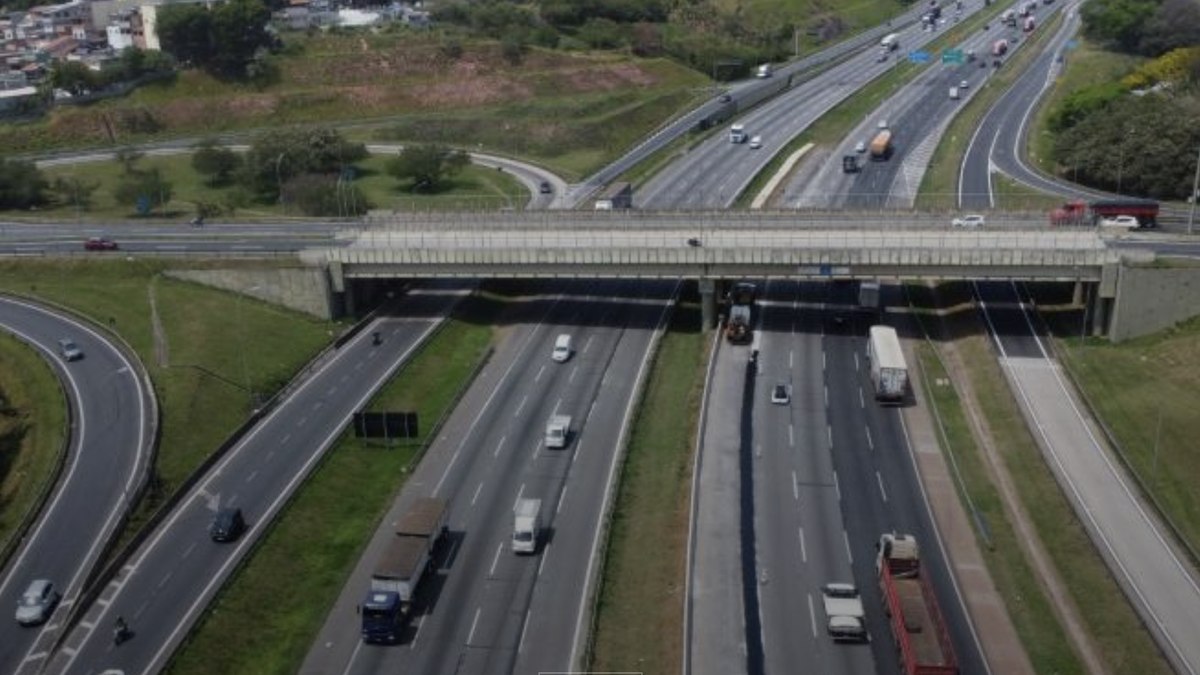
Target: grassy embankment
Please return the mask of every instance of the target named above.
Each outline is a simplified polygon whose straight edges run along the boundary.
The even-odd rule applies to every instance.
[[[0,126],[0,145],[15,153],[84,147],[103,147],[170,138],[238,133],[290,124],[350,124],[377,128],[383,138],[412,142],[444,142],[473,150],[519,155],[544,163],[572,180],[593,171],[698,97],[707,77],[666,59],[637,59],[624,54],[530,49],[516,65],[506,61],[497,42],[463,40],[461,56],[449,56],[437,34],[397,31],[347,31],[311,35],[285,33],[286,48],[278,58],[279,81],[261,88],[218,81],[200,72],[186,71],[173,80],[149,85],[123,97],[83,107],[60,106],[46,120]]]
[[[1060,12],[1050,21],[1040,25],[1030,39],[1010,56],[1003,67],[991,74],[972,98],[959,112],[946,130],[931,159],[915,203],[920,209],[957,210],[957,188],[962,159],[978,125],[984,117],[1022,74],[1034,58],[1041,53],[1043,44],[1049,40],[1058,29],[1063,19]],[[1060,200],[1032,190],[996,174],[992,180],[997,209],[1041,211],[1051,207]]]
[[[37,352],[24,343],[5,333],[0,333],[0,554],[7,550],[18,527],[31,509],[35,507],[53,477],[66,440],[66,400],[54,373]]]
[[[0,262],[0,289],[45,299],[70,307],[101,325],[110,326],[132,346],[153,379],[162,408],[162,435],[155,468],[156,481],[138,513],[144,517],[212,452],[247,417],[251,404],[248,390],[265,395],[276,391],[309,359],[331,340],[339,325],[306,317],[287,309],[224,292],[161,277],[160,272],[175,263],[150,259],[112,257],[105,260]],[[168,362],[163,366],[156,355],[150,298],[152,293],[161,323]]]
[[[436,194],[423,195],[410,192],[406,186],[386,173],[387,155],[374,155],[359,163],[354,183],[373,208],[412,211],[448,210],[495,210],[502,207],[521,207],[529,198],[528,190],[506,173],[473,165],[467,167],[451,181],[446,189]],[[89,209],[79,209],[73,204],[59,202],[36,213],[38,220],[110,220],[136,217],[132,205],[118,204],[113,194],[121,180],[122,168],[114,160],[48,168],[43,172],[52,181],[57,177],[73,177],[98,186]],[[136,165],[139,170],[159,169],[174,189],[173,197],[163,205],[155,204],[150,219],[165,217],[185,219],[194,214],[197,202],[224,204],[231,194],[239,188],[236,184],[214,188],[191,168],[191,154],[172,156],[152,156],[141,159]],[[254,202],[236,210],[233,216],[239,219],[302,215],[295,205],[277,203],[263,204]]]
[[[1078,380],[1100,418],[1118,440],[1125,462],[1137,476],[1144,490],[1152,494],[1159,506],[1174,523],[1193,550],[1200,550],[1200,488],[1195,480],[1200,474],[1200,453],[1196,453],[1196,439],[1200,437],[1200,416],[1195,413],[1200,404],[1200,319],[1194,318],[1177,327],[1115,345],[1101,339],[1089,339],[1081,343],[1078,337],[1058,339],[1057,345],[1066,365]]]
[[[1038,449],[979,324],[971,315],[948,318],[957,339],[955,348],[963,365],[980,411],[984,414],[996,450],[1043,545],[1100,654],[1100,660],[1115,673],[1170,673],[1156,646],[1098,554]],[[1012,547],[1010,518],[995,501],[996,493],[981,474],[982,459],[974,442],[964,436],[958,442],[951,437],[973,499],[986,515],[997,549],[983,553],[1022,639],[1040,672],[1065,672],[1052,669],[1080,667],[1068,648],[1052,644],[1062,632],[1057,623],[1044,615],[1047,609],[1040,590],[1029,587],[1034,581],[1011,565],[1027,570],[1028,564],[1020,553],[999,550]],[[939,406],[953,393],[935,390]],[[951,286],[939,292],[943,299],[956,296]],[[967,433],[956,420],[952,427],[956,436]],[[942,414],[958,407],[948,400]]]
[[[422,421],[422,436],[392,449],[366,445],[344,433],[298,492],[248,560],[221,592],[166,671],[176,675],[217,673],[296,673],[310,645],[367,542],[409,474],[413,460],[430,440],[434,423],[447,413],[487,352],[492,338],[491,321],[502,306],[501,302],[473,299],[402,368],[368,405],[374,410],[415,410]]]
[[[635,421],[615,505],[601,584],[588,670],[676,673],[680,667],[682,614],[690,496],[690,476],[707,353],[706,334],[700,328],[700,311],[693,299],[678,305],[657,353],[640,408]]]

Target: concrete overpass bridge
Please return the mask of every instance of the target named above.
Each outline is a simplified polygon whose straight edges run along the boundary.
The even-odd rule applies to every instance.
[[[970,229],[952,227],[948,217],[908,214],[681,212],[583,212],[401,215],[338,235],[346,246],[306,251],[303,259],[328,269],[332,289],[352,310],[357,286],[384,279],[467,277],[474,278],[597,278],[698,279],[707,321],[715,320],[715,299],[723,282],[745,278],[856,280],[866,279],[993,280],[1057,281],[1074,283],[1077,302],[1086,302],[1095,334],[1109,333],[1119,296],[1122,270],[1133,264],[1152,262],[1153,253],[1115,250],[1094,228],[1047,228],[1043,214],[990,216],[986,227]]]

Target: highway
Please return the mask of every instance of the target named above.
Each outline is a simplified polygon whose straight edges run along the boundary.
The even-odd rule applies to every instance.
[[[636,206],[655,209],[678,208],[724,208],[732,205],[750,182],[790,140],[800,134],[824,114],[891,68],[895,55],[884,62],[878,62],[878,49],[865,49],[756,108],[736,120],[744,125],[749,136],[762,135],[762,149],[750,149],[749,143],[731,144],[727,133],[719,131],[698,144],[648,181],[633,198]],[[938,32],[922,31],[918,23],[898,30],[900,52],[917,49],[937,37]],[[965,2],[963,16],[968,17],[983,7],[982,2]]]
[[[64,597],[48,624],[34,628],[20,627],[9,614],[0,624],[0,672],[29,672],[39,668],[112,534],[120,524],[148,475],[158,419],[156,403],[149,379],[141,364],[127,356],[107,335],[69,314],[14,297],[0,297],[0,327],[37,349],[60,378],[69,408],[70,436],[59,478],[43,509],[0,575],[0,599],[6,611],[11,611],[30,580],[49,578]],[[84,357],[68,363],[60,356],[58,339],[72,338],[84,353]]]
[[[595,568],[600,518],[612,491],[620,444],[632,415],[634,391],[646,371],[654,332],[661,327],[675,284],[620,281],[582,282],[537,283],[532,293],[505,323],[511,327],[486,367],[478,375],[374,537],[343,589],[300,672],[452,674],[561,672],[572,669],[589,626],[588,586]],[[438,554],[438,569],[419,603],[419,610],[398,646],[363,645],[354,609],[368,589],[370,573],[387,540],[395,536],[388,526],[416,497],[430,495],[450,501],[450,543]],[[509,550],[514,503],[521,498],[540,498],[548,529],[538,554],[519,558]],[[543,445],[544,425],[552,413],[572,416],[573,434],[566,449],[548,449]],[[563,364],[552,362],[549,355],[557,334],[571,334],[576,354]]]
[[[383,314],[351,340],[326,355],[296,383],[285,403],[271,411],[202,479],[183,497],[163,523],[135,550],[50,660],[49,673],[93,673],[110,667],[146,675],[159,672],[241,558],[339,434],[349,418],[433,330],[467,289],[445,285],[411,292],[396,305],[394,315]],[[248,531],[237,543],[218,544],[209,540],[207,527],[215,509],[226,506],[240,507],[246,515]],[[117,616],[125,617],[133,632],[132,640],[114,647],[111,629]],[[369,333],[378,330],[383,336],[382,345],[373,345]]]
[[[1029,311],[1027,298],[1014,285],[995,282],[976,285],[976,293],[992,340],[1019,403],[1048,464],[1116,580],[1176,671],[1193,675],[1200,673],[1200,642],[1195,641],[1195,626],[1200,625],[1200,581],[1186,556],[1179,551],[1116,459],[1112,455],[1063,375],[1046,342],[1050,338]]]
[[[834,149],[794,173],[785,185],[783,203],[791,208],[911,208],[928,163],[953,115],[988,82],[999,69],[993,66],[992,44],[1003,37],[1011,47],[1002,60],[1006,62],[1025,44],[1027,36],[1018,28],[1005,26],[997,20],[987,24],[987,29],[974,32],[955,47],[965,54],[974,54],[976,58],[957,65],[939,64],[928,68],[876,108]],[[874,160],[869,153],[855,152],[856,143],[869,144],[885,121],[892,134],[892,155],[885,161]],[[1035,15],[1039,25],[1044,25],[1061,5],[1038,5]],[[855,156],[861,171],[850,173],[843,172],[842,159],[846,156]],[[953,86],[960,98],[952,99],[949,94]]]

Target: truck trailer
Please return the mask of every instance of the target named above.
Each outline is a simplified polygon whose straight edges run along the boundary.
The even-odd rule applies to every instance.
[[[914,536],[885,533],[879,538],[876,565],[885,610],[900,653],[900,662],[903,675],[957,675],[958,671],[954,650],[939,606],[928,580],[921,567],[917,542]]]
[[[885,129],[879,131],[872,140],[869,146],[869,156],[872,161],[884,161],[891,157],[892,151],[892,134],[890,130]]]
[[[565,448],[568,444],[570,439],[572,418],[568,415],[556,414],[550,417],[547,423],[545,431],[544,441],[547,448]]]
[[[896,331],[890,326],[877,325],[870,327],[867,352],[871,378],[877,401],[889,403],[902,403],[906,396],[908,385],[908,373],[906,363]]]
[[[512,551],[517,554],[525,553],[530,554],[536,553],[542,527],[541,520],[541,500],[523,498],[518,501],[514,510],[514,526],[511,544]]]
[[[1128,198],[1099,200],[1088,203],[1077,200],[1068,202],[1052,210],[1049,217],[1051,226],[1086,225],[1096,226],[1101,219],[1125,215],[1136,218],[1141,228],[1156,228],[1160,205],[1156,200]]]
[[[430,570],[435,546],[444,538],[446,531],[446,501],[434,498],[419,498],[394,525],[395,537],[389,541],[372,574],[370,587],[360,608],[362,638],[365,643],[398,643],[404,623],[411,613],[415,595],[421,581]]]

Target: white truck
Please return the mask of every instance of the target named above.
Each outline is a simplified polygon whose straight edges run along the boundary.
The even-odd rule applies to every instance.
[[[828,620],[827,628],[830,636],[836,641],[866,641],[868,637],[864,622],[865,612],[861,598],[855,585],[847,583],[828,583],[822,589],[823,604]]]
[[[536,553],[541,530],[541,499],[523,499],[518,501],[514,510],[514,526],[511,545],[512,551],[518,554],[525,553],[532,554]]]
[[[756,70],[756,78],[763,79],[771,77],[772,73],[772,67],[769,63],[765,63],[758,66]]]
[[[551,416],[546,425],[545,438],[545,444],[547,448],[564,448],[568,444],[571,431],[571,417],[567,415],[556,414]]]
[[[871,380],[875,390],[875,397],[878,401],[897,404],[903,402],[908,389],[908,370],[896,331],[890,326],[877,325],[870,327],[867,354],[870,367]]]
[[[899,49],[899,36],[895,33],[890,33],[881,38],[880,43],[881,47],[888,51],[893,51]]]
[[[729,139],[732,144],[740,144],[746,142],[749,138],[747,133],[743,124],[738,123],[731,125]]]

